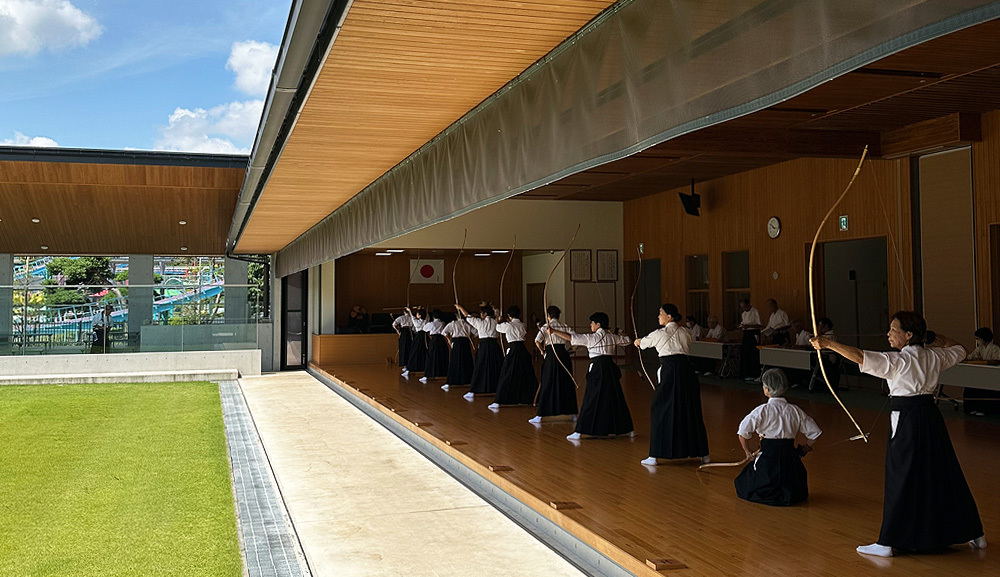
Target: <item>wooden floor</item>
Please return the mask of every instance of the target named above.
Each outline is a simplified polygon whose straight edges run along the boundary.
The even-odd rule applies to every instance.
[[[732,484],[739,468],[716,468],[698,473],[696,461],[683,461],[652,468],[638,463],[648,455],[650,387],[638,373],[624,371],[623,384],[636,427],[636,438],[598,439],[570,442],[564,438],[574,429],[571,422],[532,425],[526,422],[535,414],[532,407],[487,409],[492,397],[477,397],[472,403],[461,397],[469,389],[441,390],[441,381],[426,384],[401,378],[396,367],[370,364],[314,367],[434,442],[439,447],[638,575],[732,576],[895,575],[1000,575],[1000,533],[993,533],[998,540],[986,551],[973,551],[964,546],[938,553],[879,559],[858,555],[854,547],[876,541],[881,519],[884,450],[889,415],[874,411],[852,410],[864,429],[874,428],[870,444],[845,441],[856,432],[838,406],[817,400],[795,401],[818,422],[825,432],[805,461],[809,474],[809,503],[784,509],[748,503],[737,498]],[[950,418],[947,423],[954,445],[979,507],[988,538],[991,529],[1000,526],[1000,493],[994,491],[1000,446],[1000,424]],[[713,460],[732,461],[742,458],[735,432],[741,418],[764,399],[760,393],[743,386],[702,385],[702,400]],[[646,559],[673,558],[687,568],[656,573],[644,567]],[[582,399],[586,363],[579,359],[574,365]],[[548,504],[554,501],[575,501],[581,508],[556,511]],[[511,471],[489,471],[490,465],[511,467]]]

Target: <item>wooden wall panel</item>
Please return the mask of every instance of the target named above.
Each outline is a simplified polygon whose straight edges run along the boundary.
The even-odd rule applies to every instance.
[[[397,353],[398,343],[396,334],[351,335],[311,334],[310,362],[320,365],[328,365],[366,363],[384,364],[387,358],[393,358]]]
[[[1000,332],[1000,327],[993,327],[992,319],[998,316],[993,309],[993,296],[1000,288],[991,284],[991,256],[995,263],[998,259],[997,255],[992,255],[989,242],[990,234],[990,225],[1000,223],[1000,111],[994,111],[981,116],[982,141],[972,144],[973,169],[974,220],[975,224],[978,316],[980,326],[991,326],[995,332]]]
[[[400,307],[406,304],[406,295],[409,273],[409,260],[418,256],[415,250],[380,258],[368,252],[356,253],[336,260],[335,289],[337,327],[347,325],[350,310],[355,303],[366,307],[370,313],[382,312],[382,307]],[[499,286],[501,276],[510,256],[501,254],[484,257],[475,257],[467,250],[462,256],[458,268],[457,289],[463,305],[471,311],[476,310],[479,300],[487,300],[499,305]],[[424,251],[419,256],[425,259],[444,259],[444,284],[410,284],[410,302],[412,306],[449,305],[454,302],[452,275],[458,251],[443,251],[437,254]],[[522,304],[522,276],[521,253],[516,251],[504,280],[504,307]],[[442,310],[453,310],[442,306]]]
[[[710,260],[710,311],[723,319],[722,252],[748,250],[750,254],[750,286],[752,303],[764,313],[766,298],[775,298],[792,318],[807,318],[808,301],[804,255],[821,220],[848,183],[858,160],[834,159],[799,159],[698,184],[696,190],[702,197],[701,217],[686,216],[676,193],[688,190],[677,189],[625,203],[624,232],[626,248],[645,243],[645,258],[661,258],[663,301],[685,306],[684,256],[708,253]],[[891,243],[887,243],[890,309],[912,307],[912,259],[910,247],[910,208],[909,159],[867,161],[856,182],[820,235],[820,242],[891,235],[898,245],[902,262],[897,259]],[[771,240],[766,234],[766,221],[772,216],[779,217],[783,226],[779,238]],[[849,232],[837,231],[837,215],[849,215]],[[731,329],[733,323],[727,318],[724,323]]]

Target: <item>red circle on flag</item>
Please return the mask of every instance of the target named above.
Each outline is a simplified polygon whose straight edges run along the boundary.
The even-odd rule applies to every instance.
[[[423,278],[431,278],[434,274],[434,267],[430,265],[425,264],[420,268],[420,273]]]

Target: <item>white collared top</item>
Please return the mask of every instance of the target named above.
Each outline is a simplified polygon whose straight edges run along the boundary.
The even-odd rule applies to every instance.
[[[709,329],[707,332],[702,338],[706,339],[710,338],[715,339],[721,341],[725,338],[726,331],[722,324],[717,324],[715,328]]]
[[[696,323],[691,327],[687,327],[690,333],[693,340],[699,340],[703,335],[705,333],[705,329]]]
[[[741,326],[757,325],[761,325],[761,318],[759,312],[756,308],[752,307],[748,310],[743,312],[741,318]]]
[[[960,345],[949,347],[929,347],[908,345],[898,352],[885,352],[863,351],[863,361],[860,367],[861,371],[876,377],[886,379],[889,386],[889,395],[903,397],[935,393],[940,372],[955,365],[966,357],[966,350]]]
[[[441,335],[444,327],[444,322],[440,320],[431,320],[424,325],[424,331],[432,335]]]
[[[687,328],[679,326],[678,323],[671,321],[665,326],[652,332],[640,340],[640,348],[645,349],[655,347],[659,356],[667,356],[681,354],[688,355],[690,350],[691,334]]]
[[[573,330],[567,325],[558,319],[553,319],[547,324],[542,326],[535,338],[536,342],[555,345],[567,345],[571,342],[557,335],[548,335],[545,329],[550,328],[567,333],[572,334]]]
[[[498,335],[497,328],[497,322],[494,318],[490,317],[483,319],[477,316],[468,315],[466,318],[467,322],[476,330],[480,339],[487,338],[496,338]]]
[[[412,316],[411,319],[412,326],[415,332],[425,331],[425,328],[428,323],[426,319],[419,318],[415,316]]]
[[[775,330],[779,329],[783,327],[787,327],[790,323],[789,317],[785,311],[779,309],[771,314],[765,328]]]
[[[804,329],[795,336],[795,344],[798,346],[810,346],[810,340],[813,335]]]
[[[408,314],[403,314],[396,317],[393,321],[392,326],[398,328],[412,327],[412,323],[411,318]]]
[[[614,355],[616,345],[620,345],[627,346],[632,341],[626,336],[618,335],[608,332],[604,328],[599,328],[596,332],[587,334],[571,334],[571,344],[578,346],[586,346],[588,349],[588,357],[593,358],[604,355]]]
[[[463,318],[459,317],[459,318],[451,322],[443,329],[442,334],[451,338],[459,338],[461,337],[470,338],[473,330],[474,330]]]
[[[503,333],[506,337],[508,342],[523,342],[526,335],[526,328],[524,324],[520,319],[513,318],[508,322],[499,323],[496,328],[497,331]]]
[[[750,438],[754,432],[762,438],[773,439],[794,439],[800,431],[807,439],[816,440],[823,433],[815,421],[796,405],[788,403],[784,397],[773,397],[767,402],[757,407],[742,420],[739,426],[738,435],[744,438]]]
[[[975,360],[996,361],[1000,360],[1000,348],[994,343],[991,342],[984,345],[978,345],[973,352],[968,355],[967,360]]]

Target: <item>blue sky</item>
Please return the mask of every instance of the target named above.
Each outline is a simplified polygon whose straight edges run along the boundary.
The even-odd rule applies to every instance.
[[[83,148],[169,150],[204,152],[248,152],[258,125],[267,82],[288,15],[291,0],[0,0],[0,144],[53,145]]]

